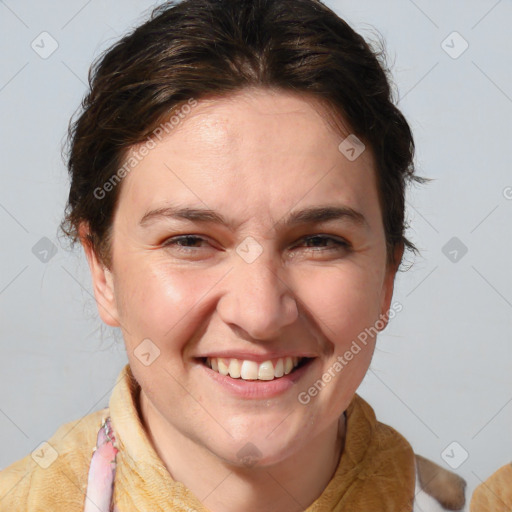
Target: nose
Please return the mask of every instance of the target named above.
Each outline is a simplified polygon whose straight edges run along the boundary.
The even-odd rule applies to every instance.
[[[226,324],[237,327],[245,331],[248,339],[259,340],[268,340],[277,338],[285,327],[294,323],[299,315],[296,299],[291,285],[286,281],[286,277],[275,258],[266,255],[270,251],[264,251],[255,261],[248,262],[239,257],[235,259],[234,266],[225,282],[225,290],[217,305],[218,314]]]

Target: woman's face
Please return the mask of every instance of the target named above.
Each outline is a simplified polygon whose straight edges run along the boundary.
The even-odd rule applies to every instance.
[[[352,343],[389,310],[395,272],[386,266],[385,236],[378,199],[374,163],[369,147],[354,159],[361,148],[342,152],[338,147],[344,138],[334,131],[316,106],[303,97],[261,90],[247,90],[227,98],[199,102],[174,130],[157,144],[124,179],[113,224],[112,272],[104,269],[88,254],[101,316],[106,323],[121,327],[131,368],[143,391],[141,399],[168,428],[222,459],[239,465],[256,452],[261,464],[272,464],[289,457],[332,428],[348,405],[369,367],[376,340],[370,335],[357,351]],[[299,363],[289,374],[290,365]]]

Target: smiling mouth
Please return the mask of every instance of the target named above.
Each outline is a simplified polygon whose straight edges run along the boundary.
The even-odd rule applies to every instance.
[[[286,357],[273,360],[269,360],[259,363],[249,360],[243,360],[232,358],[209,357],[202,359],[203,363],[212,370],[224,376],[228,376],[234,379],[248,380],[253,381],[269,381],[281,378],[291,373],[312,361],[312,358],[302,357]]]

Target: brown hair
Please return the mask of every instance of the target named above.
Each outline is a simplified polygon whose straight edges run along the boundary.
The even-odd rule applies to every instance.
[[[348,123],[352,132],[371,147],[375,158],[379,198],[386,238],[388,263],[398,266],[400,261],[394,261],[394,250],[402,245],[416,253],[416,248],[405,236],[405,189],[408,181],[428,181],[415,175],[413,166],[414,142],[409,125],[394,103],[386,66],[382,63],[383,52],[374,51],[349,25],[319,0],[185,0],[178,3],[168,2],[154,9],[149,20],[121,39],[96,59],[89,71],[89,91],[82,102],[80,116],[69,124],[67,162],[71,183],[65,218],[60,227],[74,244],[79,238],[79,225],[85,221],[89,227],[88,240],[104,264],[111,268],[110,247],[112,223],[120,187],[109,187],[108,194],[98,194],[125,164],[130,148],[147,140],[159,125],[193,99],[226,95],[250,86],[306,94],[328,105],[334,114]]]

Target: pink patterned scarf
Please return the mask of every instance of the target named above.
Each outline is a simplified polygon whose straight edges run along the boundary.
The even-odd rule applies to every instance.
[[[88,476],[88,482],[84,512],[119,512],[113,503],[113,494],[116,465],[116,455],[119,451],[115,446],[115,436],[111,424],[110,418],[106,418],[103,422],[97,436],[97,444],[94,450]]]

